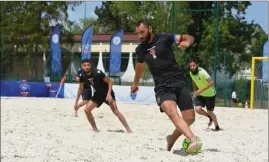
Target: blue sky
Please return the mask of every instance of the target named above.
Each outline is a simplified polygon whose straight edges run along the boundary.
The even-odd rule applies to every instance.
[[[245,16],[247,21],[251,22],[253,20],[257,23],[261,25],[261,26],[268,35],[268,2],[250,2],[253,4],[246,10],[246,14]],[[69,17],[70,20],[78,22],[80,18],[84,18],[84,13],[85,3],[82,3],[81,5],[75,8],[75,11],[70,10],[68,11]],[[89,1],[87,2],[86,3],[86,17],[97,17],[94,12],[95,7],[101,5],[101,1],[95,1],[97,2]]]

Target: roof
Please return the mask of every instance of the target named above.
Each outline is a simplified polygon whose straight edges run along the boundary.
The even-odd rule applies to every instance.
[[[92,41],[95,42],[109,42],[113,34],[94,34],[93,37]],[[136,34],[128,33],[124,33],[123,38],[123,42],[140,42],[140,41]],[[73,37],[76,43],[77,42],[81,42],[81,36],[83,35],[79,34],[74,35]]]

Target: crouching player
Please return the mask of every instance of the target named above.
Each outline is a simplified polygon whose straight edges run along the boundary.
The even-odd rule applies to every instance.
[[[85,59],[83,60],[82,61],[82,68],[83,70],[79,78],[80,84],[80,88],[84,86],[83,85],[93,86],[94,90],[94,94],[87,104],[84,110],[88,120],[90,123],[94,131],[97,132],[99,131],[96,125],[95,120],[92,114],[92,110],[97,107],[98,109],[104,102],[108,105],[109,105],[112,111],[119,119],[129,134],[130,133],[132,132],[128,125],[126,120],[122,113],[119,111],[115,100],[115,95],[112,89],[112,80],[106,76],[103,72],[97,69],[92,68],[91,66],[91,62],[89,59]]]

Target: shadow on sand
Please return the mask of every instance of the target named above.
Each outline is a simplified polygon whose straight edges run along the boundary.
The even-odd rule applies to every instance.
[[[175,150],[174,149],[173,154],[184,156],[187,156],[191,154],[186,153],[183,149],[182,147],[180,150]]]
[[[182,147],[180,150],[175,150],[174,149],[173,154],[184,156],[186,156],[193,155],[191,154],[189,154],[184,151]],[[204,149],[204,151],[203,149],[201,153],[206,152],[220,152],[220,150],[216,149]],[[196,155],[196,154],[192,154],[194,155]]]
[[[124,130],[120,129],[116,130],[106,130],[109,132],[122,133],[124,133]]]
[[[216,132],[223,131],[222,127],[220,130],[216,130],[212,128],[206,128],[202,130],[209,132],[210,131]]]

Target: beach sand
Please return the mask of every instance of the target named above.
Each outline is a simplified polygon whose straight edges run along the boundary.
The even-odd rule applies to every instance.
[[[99,108],[93,110],[93,114],[100,132],[96,133],[92,131],[84,113],[83,108],[79,109],[78,117],[73,117],[73,108],[74,100],[67,99],[37,98],[7,98],[1,97],[1,162],[56,162],[60,161],[71,162],[146,162],[218,162],[264,162],[268,161],[268,110],[253,110],[234,108],[216,108],[215,111],[223,131],[215,132],[207,128],[208,119],[196,114],[196,120],[192,128],[193,132],[200,137],[203,143],[202,153],[195,155],[186,155],[181,148],[181,143],[185,137],[180,137],[174,146],[171,152],[166,151],[166,142],[165,137],[173,131],[174,127],[165,114],[159,112],[157,105],[146,105],[118,103],[119,110],[123,113],[134,133],[128,135],[116,116],[113,114],[108,106],[104,104]]]

